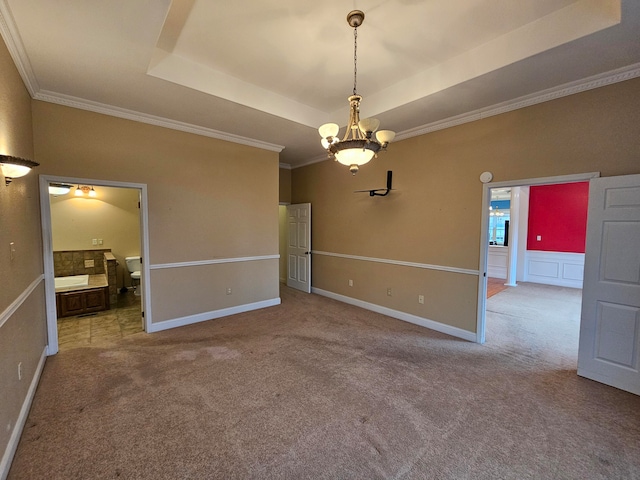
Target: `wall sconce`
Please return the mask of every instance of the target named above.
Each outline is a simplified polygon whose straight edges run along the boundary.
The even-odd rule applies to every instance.
[[[0,169],[5,179],[5,185],[8,186],[14,178],[18,178],[28,174],[33,167],[39,166],[39,163],[33,162],[33,161],[16,157],[4,155],[0,155]]]
[[[97,197],[97,194],[93,187],[94,186],[79,185],[78,186],[75,191],[75,196],[77,197],[88,196],[93,198]]]
[[[58,196],[60,195],[64,195],[68,194],[73,186],[73,185],[69,184],[59,183],[50,183],[48,189],[50,195]]]

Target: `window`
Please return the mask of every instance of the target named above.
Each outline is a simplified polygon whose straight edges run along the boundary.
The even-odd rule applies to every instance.
[[[495,245],[504,246],[508,238],[508,226],[510,219],[510,200],[511,188],[505,189],[491,189],[491,201],[489,223],[489,245]]]

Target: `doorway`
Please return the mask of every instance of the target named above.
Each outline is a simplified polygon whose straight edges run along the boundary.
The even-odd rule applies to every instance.
[[[146,185],[87,179],[40,176],[40,188],[48,341],[47,354],[52,355],[58,352],[61,338],[68,340],[67,346],[112,339],[138,331],[146,331],[150,320],[148,315],[150,302],[147,261],[143,263],[138,279],[134,279],[134,286],[127,265],[135,257],[146,258],[148,250],[148,234]]]
[[[490,238],[489,233],[490,222],[491,190],[496,189],[509,189],[517,187],[525,187],[582,182],[598,177],[600,173],[587,173],[581,174],[503,182],[484,183],[483,188],[481,243],[480,270],[484,274],[479,277],[477,331],[477,343],[484,343],[486,334],[487,282],[489,267],[489,254]],[[526,267],[522,253],[526,248],[525,237],[510,243],[506,264],[507,273],[512,272],[523,271]],[[518,237],[518,231],[523,228],[513,224],[524,224],[526,229],[527,219],[511,215],[511,229],[512,237]],[[507,283],[515,284],[516,275],[511,279],[507,276]],[[517,277],[522,281],[522,273]]]

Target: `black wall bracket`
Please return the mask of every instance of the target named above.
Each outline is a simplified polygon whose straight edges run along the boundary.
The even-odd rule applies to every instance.
[[[358,190],[353,193],[357,193],[368,192],[370,196],[387,196],[392,189],[392,171],[387,171],[387,184],[386,188],[375,189],[365,190]]]

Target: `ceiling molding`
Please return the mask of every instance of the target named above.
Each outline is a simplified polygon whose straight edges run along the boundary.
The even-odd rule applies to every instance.
[[[40,89],[32,67],[18,31],[7,0],[0,0],[0,32],[26,88],[33,99],[44,101],[117,117],[181,131],[280,153],[284,146],[261,141],[182,122],[117,107]]]
[[[285,163],[279,163],[279,168],[282,169],[291,170],[292,168],[293,167],[289,164]]]
[[[32,97],[40,90],[40,88],[34,73],[20,35],[15,24],[14,18],[8,5],[8,0],[0,0],[0,33],[27,89]]]
[[[640,63],[629,66],[569,83],[488,107],[427,124],[401,132],[396,135],[395,142],[445,129],[531,106],[586,91],[640,77]],[[293,166],[292,168],[299,168],[323,161],[328,158],[325,156],[311,158],[301,164]]]
[[[633,78],[640,77],[640,63],[629,66],[555,87],[539,92],[521,97],[488,107],[445,119],[401,132],[396,137],[396,141],[404,140],[413,137],[463,124],[542,103],[575,94],[628,80]]]
[[[283,146],[223,132],[187,123],[156,116],[75,97],[43,90],[34,95],[34,99],[80,109],[130,120],[162,127],[240,144],[280,153],[285,147]]]

